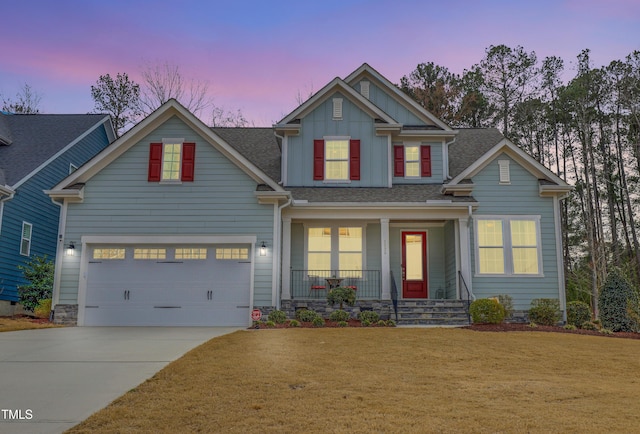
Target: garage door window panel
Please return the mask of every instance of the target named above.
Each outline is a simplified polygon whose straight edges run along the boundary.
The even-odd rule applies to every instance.
[[[207,248],[177,248],[175,251],[175,260],[207,260]]]
[[[124,260],[126,256],[126,252],[124,248],[93,248],[93,260]]]
[[[134,259],[139,260],[165,260],[167,256],[165,248],[134,248]]]
[[[249,259],[249,248],[216,248],[216,259],[221,260],[245,260]]]

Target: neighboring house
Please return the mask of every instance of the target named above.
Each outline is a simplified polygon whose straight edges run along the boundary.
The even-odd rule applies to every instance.
[[[53,203],[43,191],[51,188],[107,146],[115,137],[109,115],[97,115],[15,114],[0,112],[0,314],[13,314],[18,299],[17,286],[26,283],[18,266],[26,263],[35,256],[48,256],[51,260],[55,258],[58,242],[60,206]]]
[[[63,207],[60,238],[76,245],[76,255],[68,256],[59,248],[54,293],[55,320],[90,325],[249,325],[251,308],[282,308],[292,315],[296,308],[324,308],[329,287],[335,284],[356,288],[359,309],[375,309],[392,316],[395,305],[407,321],[429,320],[438,306],[465,306],[470,299],[510,294],[518,311],[526,311],[534,298],[558,298],[564,310],[564,293],[559,202],[572,188],[493,129],[453,129],[431,115],[366,63],[343,80],[337,77],[272,128],[209,128],[174,100],[168,102],[102,152],[47,193]]]

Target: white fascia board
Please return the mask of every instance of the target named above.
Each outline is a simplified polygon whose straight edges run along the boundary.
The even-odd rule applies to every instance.
[[[343,80],[349,84],[353,84],[362,75],[366,74],[373,78],[390,91],[389,93],[397,100],[405,105],[409,105],[413,110],[417,114],[425,120],[431,121],[444,130],[450,130],[452,128],[421,106],[415,101],[373,68],[365,62],[363,65]]]
[[[541,197],[562,196],[566,195],[571,192],[574,188],[573,186],[553,185],[539,185],[539,193]]]
[[[44,194],[48,195],[52,200],[65,200],[68,202],[78,203],[83,202],[84,198],[84,188],[79,189],[70,189],[48,190],[43,190]]]
[[[450,130],[446,131],[438,130],[402,130],[398,136],[399,138],[408,137],[413,138],[422,137],[431,138],[450,139],[455,137],[459,132],[458,130]]]
[[[39,172],[48,165],[85,138],[92,133],[99,127],[107,122],[111,124],[109,115],[105,115],[103,118],[71,142],[61,149],[40,165],[16,183],[13,187],[14,190],[18,188]]]

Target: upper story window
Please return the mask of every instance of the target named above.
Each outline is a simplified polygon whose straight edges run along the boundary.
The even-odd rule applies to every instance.
[[[32,235],[32,230],[33,224],[29,223],[23,221],[22,226],[21,242],[20,249],[20,254],[24,256],[30,256],[30,251]]]
[[[413,178],[424,177],[431,177],[431,146],[427,145],[409,144],[404,145],[394,145],[394,176],[399,177]]]
[[[195,158],[195,143],[185,143],[183,139],[163,139],[163,143],[150,143],[150,150],[148,178],[149,182],[188,182],[194,180]]]
[[[476,232],[476,264],[477,274],[482,275],[541,275],[541,249],[539,223],[539,216],[506,216],[498,217],[476,218],[475,228]]]
[[[323,180],[329,182],[346,182],[360,179],[360,140],[349,139],[348,137],[329,137],[325,139],[314,140],[314,180]]]

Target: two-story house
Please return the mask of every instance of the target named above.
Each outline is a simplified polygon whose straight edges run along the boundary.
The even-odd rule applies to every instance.
[[[50,259],[55,258],[58,242],[60,206],[53,203],[42,191],[52,187],[108,145],[115,137],[109,116],[102,114],[14,114],[0,111],[0,315],[14,314],[19,298],[17,287],[26,283],[22,271],[17,267],[27,263],[35,256],[46,256]]]
[[[534,298],[557,298],[565,305],[559,202],[571,187],[493,129],[452,129],[416,103],[366,63],[344,79],[336,78],[271,128],[209,128],[175,101],[169,101],[86,165],[47,193],[63,207],[64,223],[59,237],[76,245],[76,256],[67,256],[59,249],[54,296],[56,319],[86,325],[249,325],[249,310],[316,308],[326,305],[326,293],[334,284],[355,288],[360,308],[376,309],[389,316],[396,304],[418,311],[411,321],[431,318],[431,308],[501,294],[511,294],[517,310],[526,310]]]

